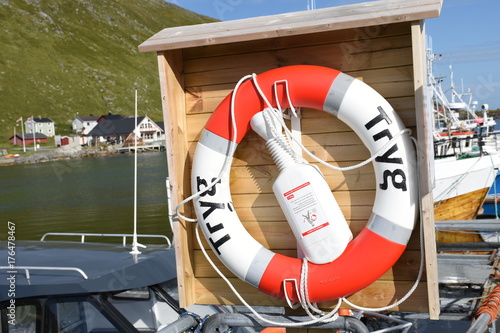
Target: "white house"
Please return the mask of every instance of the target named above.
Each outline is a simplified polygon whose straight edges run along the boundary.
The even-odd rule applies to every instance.
[[[91,116],[85,116],[77,117],[73,120],[72,124],[72,128],[75,133],[86,134],[87,134],[97,125],[97,121],[99,118],[99,116],[95,116],[89,115]]]
[[[162,127],[157,124],[147,116],[137,118],[137,129],[135,126],[135,117],[127,118],[103,120],[99,121],[98,124],[86,135],[91,137],[92,144],[97,144],[105,142],[110,143],[123,143],[126,145],[130,143],[134,138],[134,133],[136,132],[140,133],[139,139],[140,139],[142,145],[147,145],[157,143],[164,140],[164,131]]]
[[[55,125],[54,121],[49,118],[44,118],[40,117],[36,118],[30,117],[25,123],[25,134],[39,133],[43,134],[48,137],[53,137],[55,134]]]

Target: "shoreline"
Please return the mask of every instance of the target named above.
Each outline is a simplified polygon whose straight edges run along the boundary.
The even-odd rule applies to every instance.
[[[6,158],[5,156],[0,156],[0,166],[7,166],[40,163],[77,158],[105,156],[118,154],[118,152],[113,150],[96,149],[95,147],[89,148],[64,146],[64,147],[49,149],[42,149],[29,155],[23,156]]]

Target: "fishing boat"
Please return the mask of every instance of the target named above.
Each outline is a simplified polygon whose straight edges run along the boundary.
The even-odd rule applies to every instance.
[[[477,116],[475,108],[478,103],[472,100],[472,94],[471,90],[461,93],[457,92],[453,80],[453,72],[450,66],[450,76],[451,86],[448,90],[452,98],[447,97],[442,86],[443,78],[434,76],[432,63],[441,57],[432,53],[432,44],[427,48],[427,72],[429,93],[434,121],[434,150],[435,186],[433,190],[434,204],[435,221],[465,220],[473,220],[480,214],[485,198],[493,183],[496,173],[495,169],[500,165],[500,156],[498,155],[496,134],[492,129],[497,122],[487,115],[488,105],[482,105],[483,117]],[[469,233],[445,232],[438,231],[436,240],[440,243],[461,242],[474,242],[481,241],[479,234],[474,232]],[[466,116],[459,116],[459,111],[463,112]]]

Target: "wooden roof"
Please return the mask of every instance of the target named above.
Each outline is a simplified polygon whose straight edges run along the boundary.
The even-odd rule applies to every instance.
[[[439,17],[443,0],[380,0],[371,2],[320,9],[309,11],[304,11],[245,19],[170,28],[166,28],[153,36],[139,46],[139,52],[160,51],[237,42],[304,34],[393,23]]]

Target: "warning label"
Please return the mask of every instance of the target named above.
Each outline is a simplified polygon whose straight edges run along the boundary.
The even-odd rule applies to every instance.
[[[302,237],[304,237],[329,225],[324,213],[319,205],[317,198],[311,186],[310,182],[306,182],[282,194],[287,199],[289,207],[298,226],[299,226]]]

